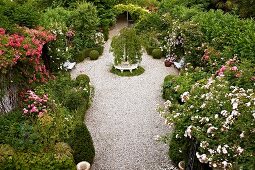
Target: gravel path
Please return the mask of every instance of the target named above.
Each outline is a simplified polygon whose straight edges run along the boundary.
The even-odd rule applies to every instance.
[[[94,170],[169,170],[174,169],[169,160],[167,155],[168,147],[164,144],[155,140],[157,135],[165,134],[171,130],[164,125],[164,121],[155,110],[157,103],[163,103],[161,96],[161,87],[164,77],[169,74],[177,74],[177,71],[173,68],[164,67],[163,60],[156,60],[144,54],[141,65],[146,70],[142,75],[135,77],[119,77],[109,72],[113,62],[113,57],[109,50],[111,39],[112,36],[117,34],[122,27],[126,26],[125,22],[119,22],[114,29],[110,31],[110,39],[106,42],[103,55],[98,60],[94,61],[86,60],[78,64],[75,69],[71,72],[73,78],[81,74],[86,74],[90,76],[91,82],[95,88],[95,93],[94,100],[91,107],[88,111],[86,117],[86,123],[90,131],[95,144],[96,154],[95,161],[92,168]]]

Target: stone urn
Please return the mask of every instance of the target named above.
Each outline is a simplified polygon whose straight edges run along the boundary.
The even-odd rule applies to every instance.
[[[81,161],[83,162],[79,162],[76,167],[77,167],[77,170],[90,170],[90,163],[89,163],[85,161]]]
[[[178,164],[179,170],[185,170],[185,162],[184,161],[180,161]]]

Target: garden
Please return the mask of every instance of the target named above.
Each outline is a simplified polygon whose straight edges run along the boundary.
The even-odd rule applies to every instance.
[[[78,0],[0,0],[0,165],[1,169],[78,169],[77,164],[83,160],[94,166],[94,169],[103,169],[98,166],[101,157],[97,155],[105,146],[112,148],[116,139],[111,139],[111,133],[118,133],[113,120],[123,125],[129,133],[137,134],[130,129],[144,124],[143,130],[148,133],[156,127],[152,122],[146,122],[149,118],[136,116],[138,121],[140,117],[143,122],[137,123],[135,116],[130,112],[141,111],[145,112],[146,108],[157,108],[158,116],[165,120],[160,126],[169,128],[159,140],[168,146],[167,153],[172,166],[185,169],[208,170],[214,169],[225,170],[250,170],[255,169],[255,85],[255,20],[255,2],[244,0],[206,0],[202,1],[174,0],[88,0],[84,1]],[[107,131],[100,129],[110,138],[107,144],[98,142],[105,140],[98,129],[103,121],[100,120],[98,125],[92,127],[90,120],[100,106],[105,107],[98,117],[107,120],[107,104],[114,114],[124,114],[105,123],[109,124]],[[149,135],[139,133],[134,139],[148,142]],[[126,26],[115,34],[121,17],[127,22]],[[110,102],[104,105],[97,102],[100,97]],[[152,98],[149,93],[162,90],[162,94],[158,93]],[[163,103],[158,100],[157,95],[162,95]],[[130,120],[137,124],[125,126]],[[160,106],[152,106],[155,99]],[[104,150],[107,154],[112,155],[108,148]],[[140,87],[150,90],[143,93]],[[136,95],[125,94],[128,90]],[[125,117],[128,112],[134,117]],[[119,111],[115,113],[114,109],[118,106]],[[148,170],[156,167],[145,166]],[[152,81],[163,86],[155,86]],[[108,169],[118,169],[114,165]],[[125,104],[117,105],[122,100]],[[155,115],[152,119],[159,120]],[[159,77],[165,77],[163,82]],[[132,109],[140,106],[138,110]],[[149,111],[152,116],[154,111]],[[179,74],[174,74],[174,70]]]

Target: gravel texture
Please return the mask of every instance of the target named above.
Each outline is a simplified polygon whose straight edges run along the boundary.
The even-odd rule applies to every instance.
[[[161,142],[154,140],[159,135],[163,135],[171,131],[164,123],[164,121],[156,111],[156,105],[163,102],[161,95],[162,84],[165,76],[171,74],[178,74],[178,71],[173,68],[168,68],[164,66],[163,60],[156,60],[144,53],[141,65],[146,71],[141,75],[136,77],[120,77],[109,72],[113,62],[113,55],[109,51],[112,36],[118,34],[119,30],[127,25],[123,21],[118,23],[110,32],[110,39],[106,42],[103,55],[98,60],[94,61],[86,60],[81,63],[77,64],[76,68],[71,72],[73,79],[80,74],[85,74],[89,75],[92,84],[95,88],[95,93],[94,100],[91,107],[88,111],[86,117],[86,123],[91,133],[94,143],[96,151],[95,161],[92,167],[93,170],[168,170],[175,169],[171,163],[167,154],[168,150],[168,146]]]

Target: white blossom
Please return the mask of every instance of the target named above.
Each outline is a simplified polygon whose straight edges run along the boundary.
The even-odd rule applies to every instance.
[[[226,169],[228,164],[226,161],[223,161],[222,164],[224,169]]]
[[[213,131],[219,129],[217,128],[212,126],[207,129],[207,134],[211,134]]]
[[[202,141],[200,144],[200,148],[201,147],[204,149],[208,147],[209,145],[210,144],[206,141]]]
[[[245,104],[247,105],[245,106],[250,107],[251,106],[251,102],[249,102]]]
[[[239,146],[236,150],[239,155],[243,153],[242,152],[245,150]]]
[[[238,104],[239,103],[235,102],[231,105],[233,106],[232,109],[237,109],[238,108]]]
[[[189,98],[189,92],[184,92],[181,96],[181,100],[182,102],[186,102]]]
[[[226,110],[222,110],[221,113],[222,116],[227,117],[228,113]]]
[[[244,138],[244,131],[240,134],[240,138]]]
[[[226,148],[227,147],[222,147],[222,152],[223,154],[227,154],[228,152]]]
[[[208,159],[206,154],[204,154],[200,155],[197,151],[196,154],[196,155],[198,159],[201,163],[208,163]]]
[[[221,145],[218,145],[217,149],[216,150],[220,155],[221,152]]]
[[[192,137],[191,133],[192,131],[191,127],[192,128],[191,124],[186,130],[184,136],[187,137],[191,138]]]
[[[219,118],[219,115],[217,114],[215,114],[214,118],[217,119]]]

